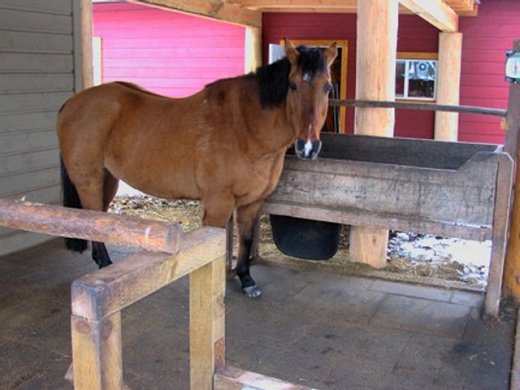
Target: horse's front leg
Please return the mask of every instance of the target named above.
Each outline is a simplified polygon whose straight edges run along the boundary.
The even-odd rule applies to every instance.
[[[257,226],[257,221],[263,204],[263,200],[247,205],[238,207],[237,212],[237,221],[239,237],[239,244],[238,257],[236,269],[236,273],[241,282],[243,292],[250,297],[256,297],[260,296],[262,292],[253,279],[250,274],[251,250],[252,248],[255,230]]]

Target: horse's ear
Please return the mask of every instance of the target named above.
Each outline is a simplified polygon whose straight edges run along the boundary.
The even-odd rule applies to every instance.
[[[327,63],[327,65],[329,68],[334,61],[338,54],[337,43],[335,42],[327,48],[324,52]]]
[[[296,48],[289,39],[285,38],[284,39],[284,48],[286,56],[292,65],[296,65],[298,60],[299,54],[298,50]]]

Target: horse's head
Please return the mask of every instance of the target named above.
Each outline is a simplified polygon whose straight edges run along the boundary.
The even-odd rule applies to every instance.
[[[332,89],[330,71],[330,67],[337,55],[337,48],[335,43],[326,49],[301,47],[295,48],[291,41],[285,39],[285,53],[291,65],[289,77],[289,89],[287,94],[286,103],[287,116],[296,136],[295,145],[295,154],[302,159],[315,159],[321,148],[320,133],[326,119],[328,107],[329,94]]]

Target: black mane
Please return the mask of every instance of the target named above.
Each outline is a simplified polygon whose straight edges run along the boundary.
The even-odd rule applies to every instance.
[[[288,92],[289,86],[290,61],[285,57],[273,63],[260,67],[252,75],[257,81],[259,88],[261,107],[268,108],[276,107],[283,103]],[[316,73],[322,72],[326,70],[326,59],[321,49],[317,48],[311,48],[300,45],[297,49],[300,53],[298,64],[303,74],[308,73],[312,79]]]

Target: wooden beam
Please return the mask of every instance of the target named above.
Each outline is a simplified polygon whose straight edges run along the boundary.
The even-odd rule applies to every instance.
[[[213,375],[216,370],[224,367],[225,361],[225,309],[224,304],[226,275],[225,268],[225,260],[224,256],[190,273],[190,390],[213,390]]]
[[[246,389],[265,390],[312,390],[308,387],[303,385],[297,385],[275,378],[270,377],[260,374],[240,369],[233,367],[227,366],[215,372],[214,379],[214,390],[242,390]]]
[[[227,3],[247,8],[265,11],[267,9],[275,10],[280,9],[286,10],[297,9],[303,10],[318,9],[341,10],[343,11],[356,12],[357,8],[357,0],[324,0],[320,1],[312,0],[236,0],[226,0]]]
[[[9,200],[0,198],[0,224],[10,228],[66,237],[86,239],[92,241],[108,242],[113,244],[134,246],[149,250],[176,253],[179,249],[183,234],[182,230],[179,225],[171,224],[161,221],[148,220],[137,217],[119,215],[96,211],[75,209],[35,203]]]
[[[516,300],[520,300],[520,170],[518,166],[520,159],[520,84],[510,84],[507,120],[507,133],[504,148],[512,157],[517,165],[513,199],[512,213],[505,268],[504,282],[506,295],[514,297]],[[520,38],[514,41],[513,50],[520,50]]]
[[[81,0],[81,17],[82,35],[81,39],[82,45],[82,51],[81,56],[83,69],[82,74],[83,88],[85,89],[93,86],[93,76],[92,53],[92,3],[88,0]]]
[[[261,12],[252,10],[228,3],[222,0],[215,0],[211,1],[203,0],[128,0],[131,2],[149,5],[158,7],[206,17],[223,21],[235,24],[261,28],[262,23],[262,16]]]
[[[73,365],[72,375],[75,389],[80,390],[117,390],[126,389],[123,382],[122,349],[121,313],[117,312],[100,321],[91,321],[75,315],[71,315],[71,330]]]
[[[439,54],[438,63],[436,103],[444,105],[459,105],[460,89],[461,67],[462,45],[462,33],[439,33]],[[435,125],[434,136],[435,140],[448,141],[457,141],[458,137],[459,117],[458,113],[435,112]]]
[[[246,27],[245,32],[245,60],[244,67],[245,73],[253,72],[262,65],[262,32],[260,28],[252,27]]]
[[[400,4],[407,8],[436,27],[440,30],[446,32],[454,32],[458,31],[458,16],[456,12],[442,0],[399,0]]]
[[[398,0],[373,0],[358,2],[356,69],[363,69],[356,74],[356,99],[387,100],[395,100],[395,78],[397,47]],[[352,260],[366,263],[377,268],[386,266],[386,250],[388,239],[388,230],[370,227],[352,226],[350,233],[350,254]],[[363,135],[393,136],[394,126],[394,109],[372,108],[355,108],[355,133]]]
[[[125,261],[86,275],[73,282],[71,288],[72,314],[93,321],[99,321],[117,312],[178,279],[211,262],[225,255],[225,230],[216,228],[205,227],[186,234],[180,245],[180,250],[175,256],[162,253],[150,253],[142,252],[125,259]]]

